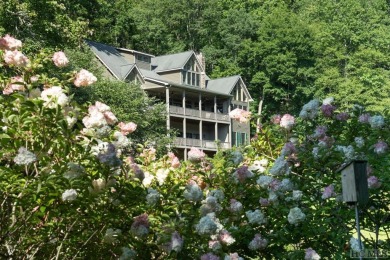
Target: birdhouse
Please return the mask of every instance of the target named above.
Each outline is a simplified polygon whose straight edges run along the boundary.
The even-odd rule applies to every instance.
[[[367,161],[359,160],[355,160],[340,169],[342,180],[342,187],[343,201],[350,204],[359,203],[359,205],[366,205],[368,201],[368,194],[367,171],[366,172],[367,165]]]

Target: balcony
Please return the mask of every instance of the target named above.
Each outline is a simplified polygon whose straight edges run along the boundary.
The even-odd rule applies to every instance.
[[[230,115],[226,114],[215,113],[207,111],[201,111],[194,109],[187,108],[186,107],[185,112],[183,107],[175,106],[170,105],[169,110],[170,108],[170,114],[173,115],[177,115],[195,117],[201,119],[213,120],[229,122],[230,120],[229,116]]]
[[[217,144],[214,140],[201,140],[197,139],[185,138],[176,137],[173,142],[174,145],[178,147],[189,147],[187,148],[194,147],[202,148],[206,149],[217,150],[217,146],[223,149],[227,149],[231,147],[229,142],[219,142],[218,145]]]

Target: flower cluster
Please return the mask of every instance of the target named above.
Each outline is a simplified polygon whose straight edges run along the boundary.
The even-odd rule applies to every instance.
[[[84,69],[82,69],[77,73],[74,81],[74,85],[77,87],[82,87],[91,85],[97,81],[97,78],[90,72]]]
[[[148,234],[149,232],[149,221],[148,216],[147,214],[143,214],[134,218],[134,221],[132,225],[131,226],[130,230],[133,235],[140,237],[142,237]]]
[[[317,99],[313,99],[315,100],[312,100],[308,103],[304,105],[299,115],[302,119],[313,119],[317,116],[319,107],[319,102]]]
[[[259,250],[261,250],[267,247],[268,243],[268,240],[263,238],[262,238],[260,234],[256,234],[255,236],[249,244],[248,247],[249,249],[254,251]]]
[[[199,162],[205,158],[206,154],[197,148],[193,147],[188,152],[188,160],[195,163],[198,162]]]
[[[291,209],[288,215],[288,221],[291,225],[292,224],[296,225],[304,220],[306,216],[301,210],[300,208],[296,207]]]
[[[317,253],[316,251],[311,248],[307,248],[306,250],[305,248],[305,258],[303,259],[308,260],[319,260],[320,258],[320,257]]]
[[[246,215],[250,224],[256,224],[260,225],[266,223],[266,219],[264,213],[262,212],[258,209],[254,210],[256,211],[250,211],[252,210],[246,211]]]
[[[239,123],[244,123],[248,122],[249,119],[250,121],[251,114],[250,112],[239,108],[236,108],[229,113],[229,117],[235,120],[241,122]]]
[[[18,153],[14,159],[14,162],[19,165],[27,165],[32,163],[36,161],[37,159],[36,155],[33,153],[29,151],[24,147],[20,147],[18,151]]]
[[[292,115],[288,114],[285,114],[280,120],[280,125],[283,129],[284,128],[288,130],[291,130],[293,126],[295,123],[295,119]]]

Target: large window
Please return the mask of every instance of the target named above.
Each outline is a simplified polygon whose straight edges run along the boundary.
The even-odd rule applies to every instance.
[[[182,84],[186,84],[188,85],[200,87],[200,70],[194,58],[193,58],[188,61],[188,62],[184,67],[183,71],[182,72]]]
[[[232,145],[234,146],[238,146],[243,145],[247,143],[247,135],[246,133],[234,132],[233,131],[232,140]]]

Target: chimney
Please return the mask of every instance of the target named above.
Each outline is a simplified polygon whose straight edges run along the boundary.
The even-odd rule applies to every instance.
[[[205,59],[202,53],[203,52],[200,52],[196,54],[196,56],[199,62],[200,62],[201,68],[200,82],[200,86],[202,89],[206,88],[206,76],[205,72],[206,68]]]

